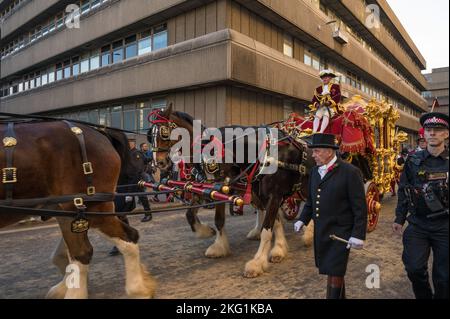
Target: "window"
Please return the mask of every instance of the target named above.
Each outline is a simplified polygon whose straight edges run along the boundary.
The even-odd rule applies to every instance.
[[[79,57],[76,57],[72,58],[72,70],[73,76],[77,76],[80,72],[80,70]]]
[[[93,110],[90,110],[88,114],[88,122],[96,124],[100,123],[99,122],[99,114],[97,109]]]
[[[150,123],[149,125],[148,117],[151,111],[150,104],[149,100],[145,102],[138,102],[137,105],[137,119],[138,129],[140,132],[144,132],[150,128]]]
[[[120,40],[113,43],[113,63],[115,63],[119,62],[123,60],[123,46],[122,48],[123,42],[124,41]]]
[[[129,105],[124,105],[123,108],[123,128],[126,130],[136,130],[136,111],[134,103]]]
[[[91,9],[93,9],[99,6],[101,2],[101,0],[92,0],[91,7]]]
[[[41,76],[41,83],[42,85],[46,85],[48,82],[48,75],[44,70],[44,72]]]
[[[125,43],[126,47],[125,52],[125,58],[127,59],[133,57],[137,55],[137,49],[136,38],[136,34],[125,39]]]
[[[304,57],[304,62],[306,65],[311,66],[312,62],[311,56],[310,53],[305,50]]]
[[[28,76],[25,76],[24,81],[25,81],[24,84],[24,89],[25,91],[29,89],[29,83]]]
[[[34,80],[35,80],[35,86],[36,88],[41,86],[41,81],[40,74],[38,73],[36,73],[36,76]]]
[[[80,65],[80,73],[84,73],[89,71],[89,54],[86,54],[82,56],[82,59]]]
[[[153,46],[155,50],[167,47],[167,30],[165,25],[162,26],[157,28],[155,28],[155,33],[153,42]]]
[[[96,55],[91,57],[90,60],[90,69],[93,70],[94,70],[100,67],[100,57],[98,53]]]
[[[314,55],[312,62],[312,67],[317,70],[320,70],[320,63],[319,59],[315,56]]]
[[[138,54],[140,55],[148,53],[152,51],[151,40],[151,31],[147,31],[140,34],[140,38],[138,46]]]
[[[122,107],[120,106],[113,106],[111,110],[111,126],[114,127],[118,128],[122,128],[121,119],[121,115]]]
[[[61,28],[64,24],[64,18],[63,13],[61,13],[56,16],[56,26],[57,28]]]
[[[67,78],[71,77],[72,73],[71,72],[71,67],[70,60],[68,60],[64,62],[64,78]]]
[[[81,3],[81,14],[84,14],[90,11],[89,5],[90,7],[90,1],[88,0],[82,0]]]
[[[48,83],[53,83],[55,80],[55,71],[53,67],[52,67],[50,68],[49,68],[47,72],[48,72]]]
[[[152,100],[151,108],[154,109],[162,109],[166,107],[167,106],[167,102],[166,98],[157,98]]]
[[[101,50],[101,65],[104,66],[109,65],[111,62],[110,45],[106,45],[108,46],[104,46]]]
[[[99,124],[101,125],[110,126],[110,119],[109,108],[102,108],[100,109],[99,110]]]
[[[60,62],[58,65],[57,63],[56,70],[57,68],[56,73],[56,80],[58,81],[62,79],[63,77],[62,65]]]
[[[283,48],[283,52],[286,56],[293,57],[293,40],[292,36],[288,35],[285,35],[284,38]]]

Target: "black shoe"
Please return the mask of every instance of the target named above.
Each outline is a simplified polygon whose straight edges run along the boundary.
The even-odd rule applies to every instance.
[[[145,215],[141,220],[141,222],[148,222],[152,220],[152,213],[146,213]]]
[[[120,252],[116,246],[114,246],[108,254],[110,256],[116,256],[120,254]]]

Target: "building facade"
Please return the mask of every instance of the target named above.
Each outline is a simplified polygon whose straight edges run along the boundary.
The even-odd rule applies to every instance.
[[[386,100],[400,109],[401,118],[397,124],[414,140],[419,126],[418,117],[429,108],[421,93],[428,85],[421,72],[426,66],[426,62],[385,0],[279,0],[58,0],[0,0],[1,38],[0,109],[7,112],[51,114],[134,130],[148,129],[147,116],[152,109],[173,101],[175,109],[189,113],[209,126],[221,126],[231,124],[256,125],[280,120],[293,111],[304,113],[312,97],[314,88],[321,83],[317,73],[326,67],[338,73],[344,98],[358,93],[366,99]],[[375,8],[380,11],[380,19],[368,23],[374,13],[366,8]],[[73,3],[80,9],[73,13]]]
[[[422,95],[427,101],[430,111],[433,105],[433,102],[436,98],[440,106],[433,110],[439,112],[449,115],[449,67],[444,67],[442,68],[438,68],[432,69],[431,73],[424,74],[428,84],[427,87],[427,91],[424,91]]]

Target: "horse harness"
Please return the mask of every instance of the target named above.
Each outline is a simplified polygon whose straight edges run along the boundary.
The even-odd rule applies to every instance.
[[[85,216],[86,208],[85,202],[100,202],[111,201],[114,199],[114,195],[110,193],[97,193],[93,181],[93,175],[94,171],[91,163],[88,159],[84,135],[82,129],[76,126],[67,120],[62,120],[70,129],[77,139],[79,144],[82,161],[82,171],[86,178],[87,187],[85,194],[68,195],[54,196],[45,198],[25,199],[13,199],[14,184],[18,182],[17,174],[18,170],[14,165],[14,150],[18,143],[16,135],[14,131],[14,122],[8,122],[6,131],[3,140],[3,146],[5,154],[6,163],[6,167],[2,168],[2,183],[5,188],[5,200],[0,200],[0,205],[17,206],[25,206],[30,207],[38,205],[59,204],[72,201],[77,210],[77,214],[71,226],[72,232],[77,233],[86,232],[89,228],[89,223]]]

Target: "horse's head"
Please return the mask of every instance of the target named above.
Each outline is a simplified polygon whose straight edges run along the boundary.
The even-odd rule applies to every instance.
[[[172,146],[180,140],[171,140],[170,137],[173,130],[177,128],[185,128],[191,133],[190,136],[192,136],[192,117],[185,113],[173,111],[172,102],[166,109],[153,111],[149,116],[149,120],[152,125],[147,134],[147,138],[149,142],[153,147],[154,160],[159,169],[164,172],[170,169],[173,164],[170,158],[170,153]]]

